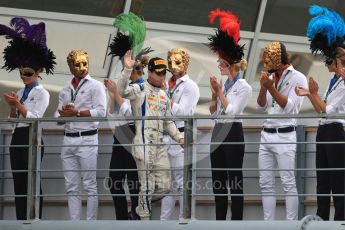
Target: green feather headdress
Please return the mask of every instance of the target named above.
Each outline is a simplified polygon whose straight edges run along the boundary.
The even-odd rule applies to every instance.
[[[143,20],[136,15],[131,12],[127,14],[121,14],[116,17],[113,26],[119,29],[119,31],[116,36],[113,40],[109,47],[110,51],[109,55],[118,56],[122,58],[125,53],[130,49],[132,49],[135,55],[139,53],[143,46],[146,34],[146,26]]]

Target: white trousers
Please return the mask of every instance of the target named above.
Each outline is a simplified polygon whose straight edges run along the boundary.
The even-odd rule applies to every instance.
[[[261,134],[261,142],[259,150],[259,160],[258,158],[259,169],[274,169],[278,167],[280,169],[295,169],[295,162],[296,144],[270,144],[270,142],[296,142],[296,132],[282,133],[269,133],[262,131]],[[275,171],[260,171],[259,173],[260,177],[259,182],[262,194],[267,195],[262,197],[264,216],[264,220],[274,220],[275,218],[276,205],[275,188]],[[285,199],[286,203],[286,220],[298,220],[298,199],[294,171],[279,171],[280,176],[284,192],[288,195]],[[267,196],[271,194],[273,196]]]
[[[68,203],[70,218],[72,220],[80,220],[81,218],[82,207],[81,198],[81,191],[80,186],[82,181],[84,190],[88,194],[87,203],[87,220],[96,220],[97,218],[98,203],[97,190],[96,171],[64,171],[65,185],[68,196]],[[97,167],[98,146],[93,146],[81,147],[80,145],[98,145],[98,134],[90,136],[74,137],[64,137],[63,142],[64,145],[75,145],[71,147],[63,147],[62,150],[61,155],[63,170],[95,170]]]
[[[178,144],[168,136],[164,137],[164,142],[168,151],[170,164],[172,168],[183,168],[184,164],[184,152],[182,147],[178,145],[170,145],[171,143]],[[170,192],[173,194],[181,194],[178,198],[180,207],[179,210],[179,219],[183,219],[183,198],[182,193],[183,195],[183,170],[171,170],[171,187]],[[175,210],[175,206],[176,196],[165,196],[162,201],[161,209],[161,213],[160,220],[170,220]]]

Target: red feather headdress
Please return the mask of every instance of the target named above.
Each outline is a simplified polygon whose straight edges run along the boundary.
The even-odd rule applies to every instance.
[[[209,16],[210,24],[214,24],[217,17],[220,17],[219,22],[220,28],[216,30],[216,34],[207,38],[210,40],[209,47],[215,52],[223,59],[224,59],[231,64],[239,62],[243,58],[244,54],[243,52],[244,46],[240,46],[238,43],[240,39],[240,24],[237,16],[229,11],[223,11],[219,9],[210,12]]]

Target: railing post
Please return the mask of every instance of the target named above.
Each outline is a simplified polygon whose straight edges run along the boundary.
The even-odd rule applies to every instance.
[[[196,219],[195,215],[196,213],[196,197],[195,195],[197,191],[196,190],[197,174],[196,167],[197,169],[196,164],[198,159],[197,158],[197,145],[193,145],[192,158],[192,172],[191,170],[192,176],[192,181],[191,179],[192,185],[192,190],[191,199],[192,197],[191,206],[191,219]],[[193,142],[196,142],[197,140],[197,136],[198,132],[196,123],[197,124],[196,120],[193,119]]]
[[[5,168],[5,147],[3,146],[1,146],[0,151],[0,170],[4,170]],[[0,194],[2,195],[4,194],[5,174],[6,173],[1,172],[0,175],[1,179],[0,184]],[[3,203],[4,199],[2,196],[0,199],[0,219],[3,219],[4,205]],[[4,145],[5,143],[5,136],[3,133],[1,127],[0,130],[0,145]]]
[[[39,121],[35,121],[30,124],[29,143],[28,169],[28,180],[27,203],[27,220],[37,219],[39,218],[40,186],[40,179],[38,171],[40,167],[41,149],[40,145],[41,141],[41,130],[39,126]]]
[[[184,169],[183,196],[183,218],[186,219],[191,219],[191,195],[192,187],[191,189],[192,181],[192,169],[193,147],[194,149],[193,141],[194,143],[193,136],[193,126],[194,126],[192,118],[185,120],[185,129],[184,138],[185,142],[184,161]]]
[[[305,156],[306,144],[297,144],[296,158],[297,162],[297,169],[306,168],[306,158]],[[305,171],[303,170],[298,170],[296,174],[296,181],[297,189],[299,194],[305,194]],[[304,126],[299,125],[298,127],[297,125],[297,142],[305,142],[306,140],[306,135]],[[305,197],[299,197],[298,218],[301,219],[305,216],[305,207],[304,203]]]

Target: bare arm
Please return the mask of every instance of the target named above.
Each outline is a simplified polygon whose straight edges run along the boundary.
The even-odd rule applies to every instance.
[[[262,107],[264,107],[267,103],[267,89],[261,87],[259,93],[257,100],[258,105]]]
[[[288,98],[280,93],[279,92],[274,86],[272,86],[268,88],[268,90],[272,96],[274,100],[278,103],[280,107],[284,109],[287,104],[288,100]]]
[[[212,92],[212,96],[209,108],[210,113],[213,114],[215,111],[216,113],[217,107],[217,96],[213,93]]]
[[[269,76],[267,72],[262,72],[260,78],[260,86],[261,86],[257,100],[257,104],[262,107],[265,107],[267,103],[267,89],[264,85],[264,83]]]
[[[210,113],[213,114],[217,109],[217,105],[218,91],[221,91],[221,86],[217,81],[216,77],[215,76],[211,76],[213,77],[210,77],[210,87],[212,94],[212,96],[209,108]]]
[[[314,108],[317,113],[324,112],[326,112],[326,104],[318,94],[318,90],[319,88],[317,83],[311,76],[308,81],[308,84],[309,90],[305,88],[301,87],[296,87],[295,91],[298,96],[307,96],[312,104]]]
[[[326,112],[326,104],[317,93],[316,94],[312,94],[308,95],[308,97],[312,104],[314,108],[317,113]]]

